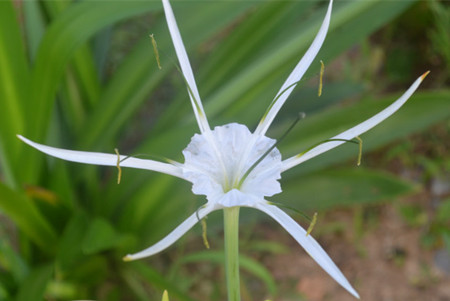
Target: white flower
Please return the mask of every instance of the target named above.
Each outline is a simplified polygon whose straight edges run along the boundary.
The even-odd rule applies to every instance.
[[[193,194],[206,195],[207,203],[194,213],[162,240],[141,252],[131,255],[127,255],[126,259],[133,260],[153,255],[169,247],[198,222],[212,211],[229,207],[242,206],[255,208],[269,215],[288,231],[292,236],[320,266],[353,295],[358,298],[360,297],[327,254],[315,240],[285,212],[266,201],[264,197],[269,197],[281,192],[279,181],[281,173],[312,158],[364,133],[391,115],[402,106],[418,87],[427,73],[418,78],[402,96],[388,107],[371,118],[304,153],[282,160],[279,150],[275,147],[248,173],[253,164],[274,145],[276,141],[264,135],[280,109],[317,54],[323,43],[329,26],[332,6],[331,0],[323,23],[312,44],[280,89],[253,134],[245,125],[233,123],[210,129],[203,107],[187,55],[169,1],[162,0],[168,25],[183,74],[187,83],[189,95],[201,133],[193,136],[190,143],[183,152],[185,163],[172,162],[166,163],[129,157],[119,164],[123,167],[128,167],[151,170],[175,176],[192,183]],[[28,144],[49,155],[66,160],[83,163],[112,166],[116,166],[118,157],[114,154],[94,153],[60,149],[38,144],[19,135],[18,137]],[[127,158],[120,155],[121,160]]]

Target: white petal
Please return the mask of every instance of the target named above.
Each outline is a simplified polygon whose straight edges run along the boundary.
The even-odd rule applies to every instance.
[[[89,152],[69,150],[56,148],[36,143],[18,134],[17,137],[26,143],[42,152],[54,157],[69,161],[89,164],[109,166],[117,166],[117,160],[118,158],[116,154],[109,154],[94,152]],[[121,155],[120,158],[125,160],[120,163],[120,167],[127,167],[150,170],[159,172],[175,176],[184,179],[181,168],[177,166],[152,160],[143,159],[139,159],[131,157],[125,158],[128,156]]]
[[[275,140],[262,136],[256,136],[251,133],[246,126],[235,123],[215,127],[213,131],[207,132],[200,135],[196,134],[183,152],[185,159],[183,166],[183,174],[185,179],[193,183],[192,191],[196,194],[206,195],[209,201],[216,202],[221,198],[226,207],[237,206],[237,200],[246,198],[238,198],[235,192],[225,195],[231,188],[236,188],[247,170],[269,149],[274,145]],[[253,169],[239,188],[240,191],[248,195],[253,195],[260,199],[281,192],[281,188],[278,180],[281,176],[282,161],[280,152],[275,148]],[[211,139],[207,139],[207,134],[211,135]],[[243,203],[253,202],[249,199]]]
[[[232,189],[224,194],[219,198],[215,201],[218,205],[224,207],[229,208],[237,206],[252,207],[257,203],[260,202],[260,199],[251,194],[245,193],[240,191],[236,189]]]
[[[207,131],[210,129],[201,101],[198,90],[187,54],[174,16],[171,6],[168,0],[163,0],[163,5],[166,17],[167,22],[172,39],[178,59],[180,63],[181,69],[184,77],[187,83],[189,95],[199,127],[202,132]]]
[[[285,82],[270,105],[268,110],[263,117],[255,132],[257,134],[264,135],[275,117],[295,87],[297,82],[301,80],[301,79],[313,61],[320,49],[324,41],[330,22],[332,7],[332,0],[330,0],[327,12],[324,20],[319,31],[311,45],[305,54],[294,69]]]
[[[352,128],[342,133],[331,138],[332,139],[339,139],[350,140],[358,136],[372,128],[383,121],[398,110],[409,98],[415,91],[428,73],[428,72],[417,79],[407,91],[397,100],[385,109],[367,120]],[[283,171],[287,170],[295,166],[316,156],[340,145],[346,142],[344,141],[330,141],[319,145],[302,155],[297,155],[283,161]]]
[[[259,209],[270,216],[279,223],[282,227],[286,229],[289,233],[305,250],[328,274],[355,297],[359,298],[358,294],[351,285],[339,269],[323,249],[311,235],[306,236],[306,231],[300,226],[288,215],[282,210],[275,206],[260,202],[253,208]]]
[[[188,231],[197,223],[207,215],[213,211],[217,209],[213,204],[206,204],[206,206],[201,208],[195,213],[189,217],[169,234],[161,240],[155,244],[148,248],[140,252],[134,254],[128,255],[124,258],[125,261],[129,261],[138,259],[150,256],[158,253],[164,250],[170,246],[180,238]]]

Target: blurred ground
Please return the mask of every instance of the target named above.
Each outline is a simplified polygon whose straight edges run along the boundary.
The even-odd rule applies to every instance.
[[[405,300],[413,301],[426,300],[446,301],[450,299],[450,275],[436,265],[434,258],[436,252],[425,250],[420,244],[421,228],[412,228],[404,222],[394,206],[389,204],[375,208],[378,219],[377,225],[372,229],[367,231],[358,243],[354,243],[355,239],[352,225],[354,213],[350,210],[342,210],[327,214],[325,223],[337,223],[345,225],[349,231],[341,232],[339,236],[333,235],[322,235],[319,241],[357,290],[364,301]],[[298,251],[265,258],[264,264],[270,269],[278,284],[280,292],[292,290],[290,284],[295,283],[296,292],[304,296],[306,300],[314,301],[325,300],[356,300],[321,270],[318,266],[308,255],[301,251],[294,241],[286,234],[282,234],[268,226],[265,230],[269,239],[279,241]],[[420,203],[427,199],[427,194],[420,195],[405,199],[400,202],[416,202]],[[293,298],[285,297],[275,300],[299,300],[293,293]]]

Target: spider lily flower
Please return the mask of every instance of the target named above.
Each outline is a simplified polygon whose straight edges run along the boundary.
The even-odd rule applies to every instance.
[[[172,9],[168,0],[163,0],[165,15],[183,75],[186,81],[189,96],[200,131],[192,137],[191,141],[183,151],[185,163],[171,161],[167,163],[112,154],[88,152],[60,149],[36,143],[22,136],[18,135],[21,140],[46,154],[69,161],[98,165],[117,166],[118,155],[121,161],[120,166],[151,170],[177,177],[192,183],[192,190],[194,194],[206,196],[207,202],[159,242],[140,252],[126,256],[124,260],[134,260],[150,256],[162,251],[170,246],[202,219],[213,211],[236,206],[251,207],[266,213],[282,226],[330,276],[357,298],[359,296],[336,265],[318,243],[296,222],[286,213],[264,199],[281,192],[281,187],[278,181],[281,177],[281,173],[362,134],[387,118],[400,108],[416,90],[428,72],[418,78],[402,96],[382,111],[367,120],[313,148],[308,151],[283,160],[279,151],[274,145],[276,141],[265,136],[266,132],[282,106],[315,58],[323,43],[329,26],[333,0],[330,1],[324,20],[312,44],[282,86],[267,110],[256,129],[252,132],[244,125],[232,123],[211,129],[207,120],[186,51],[180,35]]]

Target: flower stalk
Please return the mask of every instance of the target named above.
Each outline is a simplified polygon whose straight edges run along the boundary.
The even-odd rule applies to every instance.
[[[236,206],[234,207],[224,208],[224,231],[225,253],[225,261],[226,277],[228,297],[228,301],[240,301],[240,290],[239,267],[239,211],[240,207]]]

